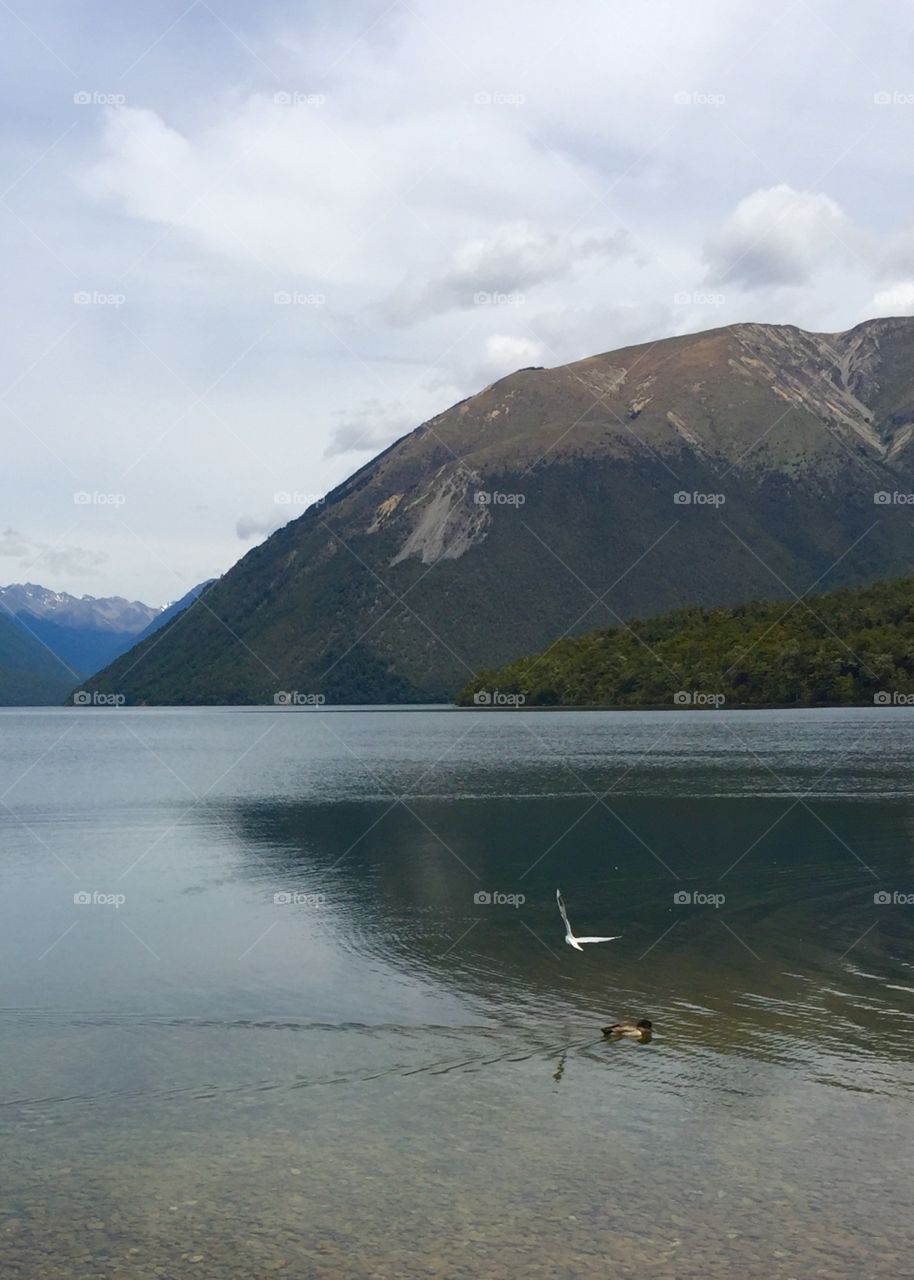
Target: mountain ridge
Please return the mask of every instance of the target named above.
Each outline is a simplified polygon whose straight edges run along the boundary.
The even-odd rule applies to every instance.
[[[75,596],[67,592],[58,592],[34,583],[14,583],[0,588],[0,605],[13,613],[27,613],[36,618],[63,616],[71,622],[91,623],[115,632],[134,632],[141,621],[144,625],[161,612],[160,608],[118,596],[108,597],[97,597],[86,594]]]

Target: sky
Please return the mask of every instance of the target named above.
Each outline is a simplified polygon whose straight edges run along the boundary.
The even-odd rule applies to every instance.
[[[0,584],[31,581],[62,591],[166,603],[220,572],[399,436],[516,367],[554,364],[660,337],[749,320],[841,331],[871,316],[914,313],[914,8],[905,0],[871,0],[866,6],[825,0],[563,0],[349,1],[221,0],[0,0],[0,190],[4,339],[0,361]]]

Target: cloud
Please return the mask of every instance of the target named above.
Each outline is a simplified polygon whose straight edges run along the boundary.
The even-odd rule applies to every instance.
[[[399,404],[385,405],[376,400],[369,400],[351,415],[342,415],[344,420],[334,427],[328,444],[324,451],[324,458],[330,458],[352,453],[378,453],[418,424],[408,416]]]
[[[428,275],[441,277],[425,302],[435,312],[439,293],[461,300],[465,287],[477,279],[479,288],[528,283],[565,271],[575,257],[623,251],[623,232],[570,233],[560,230],[571,221],[564,161],[537,146],[522,123],[481,111],[467,117],[464,101],[457,99],[446,113],[423,114],[415,103],[407,110],[387,85],[381,90],[388,108],[375,101],[360,111],[281,104],[273,94],[257,93],[223,106],[208,123],[181,129],[153,109],[127,106],[106,113],[99,156],[82,177],[88,196],[138,219],[166,227],[197,249],[270,272],[280,288],[293,280],[321,283],[331,302],[349,288],[376,290],[379,299]],[[528,209],[537,209],[539,223],[554,230],[533,230],[522,223]],[[462,144],[441,155],[442,135],[458,133]]]
[[[489,235],[472,239],[457,246],[446,269],[430,279],[405,281],[388,300],[384,310],[392,323],[405,325],[456,309],[525,305],[523,292],[547,281],[558,279],[593,256],[612,261],[631,251],[630,238],[626,230],[591,233],[555,233],[536,228],[522,221],[497,227]]]
[[[657,334],[670,331],[673,327],[672,307],[659,302],[648,300],[609,306],[578,307],[558,306],[537,312],[517,333],[497,332],[485,336],[481,354],[474,350],[473,357],[461,365],[460,382],[474,392],[489,383],[522,368],[533,366],[553,367],[626,346],[656,340]],[[443,377],[433,384],[441,394],[448,384]],[[691,328],[700,328],[702,323],[695,323]]]
[[[255,538],[262,538],[267,537],[288,522],[289,517],[287,513],[279,519],[275,515],[263,517],[243,516],[236,521],[236,535],[240,540],[245,541]]]
[[[543,363],[545,348],[543,344],[534,339],[495,333],[486,339],[482,371],[497,377],[502,377],[520,368]]]
[[[112,203],[134,218],[170,226],[203,251],[305,280],[315,277],[343,282],[359,271],[359,259],[346,249],[358,243],[362,202],[379,196],[380,161],[363,153],[368,139],[353,138],[344,146],[352,163],[340,163],[339,153],[334,157],[332,135],[320,125],[317,110],[291,109],[256,93],[244,103],[235,104],[196,136],[185,136],[153,110],[128,107],[108,113],[103,131],[103,155],[84,177],[87,193]]]
[[[885,243],[877,257],[876,270],[881,277],[891,280],[904,280],[914,278],[914,227],[906,226],[896,230],[887,237]]]
[[[91,575],[104,565],[108,558],[106,552],[89,550],[75,545],[65,546],[47,543],[24,536],[14,529],[9,527],[0,532],[0,557],[16,561],[17,567],[26,571],[39,571],[44,570],[53,575]]]
[[[589,356],[656,339],[658,333],[669,332],[673,326],[672,310],[669,305],[649,298],[610,306],[577,307],[565,306],[542,312],[533,319],[531,327],[539,340],[544,363],[551,365],[579,360]]]
[[[782,285],[801,285],[809,282],[816,270],[829,260],[846,259],[854,252],[850,244],[858,238],[852,225],[836,201],[823,193],[797,191],[784,183],[774,187],[755,192],[740,201],[731,215],[706,245],[705,254],[711,282],[719,284],[740,284],[749,288]]]

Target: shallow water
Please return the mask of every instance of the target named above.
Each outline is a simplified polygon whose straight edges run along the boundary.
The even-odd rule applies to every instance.
[[[914,714],[900,708],[800,713],[483,713],[448,711],[73,710],[0,713],[0,1061],[0,1252],[4,1277],[414,1277],[654,1275],[660,1277],[899,1277],[909,1269],[914,1007],[914,895],[914,815]],[[578,933],[621,933],[620,941],[576,953],[565,946],[553,895],[560,884]],[[656,1024],[651,1044],[602,1041],[603,1023],[647,1016]],[[524,895],[524,903],[474,901],[476,894]]]

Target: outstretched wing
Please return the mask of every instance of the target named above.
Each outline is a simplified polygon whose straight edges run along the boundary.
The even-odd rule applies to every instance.
[[[573,937],[565,906],[560,890],[556,889],[556,897],[559,910],[565,925],[567,933]]]
[[[623,935],[608,936],[610,937],[593,936],[577,937],[577,941],[580,943],[595,943],[608,942],[619,938]]]

